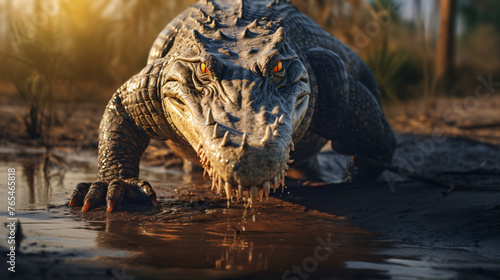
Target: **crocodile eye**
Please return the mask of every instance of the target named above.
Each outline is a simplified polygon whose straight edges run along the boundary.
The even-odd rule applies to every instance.
[[[203,61],[200,66],[200,70],[204,73],[208,73],[208,70],[205,63]]]
[[[273,72],[280,72],[282,69],[282,62],[280,61],[278,61],[277,64],[273,70]]]

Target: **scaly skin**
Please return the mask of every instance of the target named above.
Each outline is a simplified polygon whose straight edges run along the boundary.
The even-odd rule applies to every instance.
[[[165,27],[153,45],[145,68],[120,87],[108,104],[100,126],[99,149],[99,170],[96,182],[78,184],[69,206],[83,205],[83,211],[106,202],[108,212],[124,201],[156,204],[156,196],[150,184],[138,178],[140,158],[151,138],[162,139],[181,156],[201,165],[212,179],[212,186],[219,193],[225,192],[229,202],[232,198],[246,196],[252,205],[258,196],[268,195],[269,190],[283,185],[285,172],[289,164],[298,164],[312,158],[329,139],[337,152],[353,156],[351,165],[345,177],[346,182],[368,182],[375,179],[383,170],[368,166],[359,156],[386,162],[391,161],[395,145],[394,134],[382,111],[378,86],[371,72],[359,57],[346,46],[288,3],[280,1],[238,1],[201,1],[186,10]]]

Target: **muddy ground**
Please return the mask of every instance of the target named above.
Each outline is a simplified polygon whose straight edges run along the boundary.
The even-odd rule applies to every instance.
[[[337,217],[342,217],[355,226],[380,235],[379,240],[395,244],[383,252],[387,254],[426,256],[439,259],[441,254],[449,254],[449,258],[459,260],[473,257],[483,259],[488,263],[500,263],[500,134],[498,100],[494,99],[473,109],[454,109],[454,122],[442,117],[444,113],[435,113],[429,117],[413,112],[403,114],[398,106],[386,108],[391,124],[398,135],[398,147],[392,164],[422,175],[470,185],[468,190],[455,189],[448,194],[449,189],[413,180],[397,174],[386,172],[374,184],[366,185],[335,184],[340,177],[346,158],[338,155],[327,149],[308,165],[309,171],[291,171],[285,191],[274,194],[269,208],[287,202],[301,207],[301,212],[315,211]],[[54,126],[50,137],[44,140],[28,138],[22,124],[22,107],[4,97],[0,108],[2,117],[0,124],[0,146],[4,154],[10,151],[28,152],[33,148],[67,154],[76,154],[91,160],[96,156],[98,126],[104,105],[86,104],[67,104],[74,109],[60,112],[60,124]],[[162,172],[168,168],[182,169],[182,160],[176,157],[160,141],[153,141],[143,157],[142,167]],[[97,267],[94,261],[87,265],[94,268],[90,272],[84,264],[66,263],[67,271],[81,272],[90,277],[110,277],[110,269]],[[166,197],[161,206],[169,208],[171,201],[201,201],[206,201],[206,194],[194,195],[192,188]],[[469,276],[476,272],[486,279],[500,278],[500,265],[489,270],[479,264],[472,267]],[[436,111],[444,112],[446,108],[460,108],[454,105],[462,103],[461,99],[443,99],[438,102]],[[362,269],[362,264],[358,262],[346,262],[344,266]],[[152,270],[148,277],[161,278],[162,271]],[[54,162],[64,164],[64,157],[54,157]],[[50,262],[40,262],[40,270],[50,266]],[[317,170],[316,176],[302,177],[312,170]],[[485,187],[498,189],[498,191],[480,189]],[[238,275],[234,276],[243,279],[249,275]],[[100,214],[96,211],[92,214],[98,219]],[[34,259],[43,257],[35,254]],[[68,273],[74,278],[76,273]],[[61,204],[53,207],[66,207]],[[129,212],[122,212],[121,217]],[[59,258],[52,258],[55,263]]]

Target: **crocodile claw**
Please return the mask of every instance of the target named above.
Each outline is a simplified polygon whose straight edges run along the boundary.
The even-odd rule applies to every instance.
[[[82,212],[85,212],[89,210],[92,204],[92,203],[90,199],[87,199],[84,203],[83,207],[82,208]]]

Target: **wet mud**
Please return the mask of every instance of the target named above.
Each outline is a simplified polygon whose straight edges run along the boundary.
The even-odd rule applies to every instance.
[[[444,189],[397,176],[385,174],[374,184],[366,185],[331,184],[338,180],[347,159],[327,150],[308,166],[310,170],[290,172],[285,191],[274,193],[270,199],[250,209],[240,202],[227,208],[226,201],[209,190],[210,182],[204,180],[199,172],[184,173],[181,169],[142,167],[141,176],[152,183],[159,196],[160,205],[156,208],[137,205],[123,205],[117,212],[107,213],[103,207],[83,213],[66,205],[74,186],[80,181],[93,181],[96,170],[94,155],[35,150],[3,149],[0,158],[1,169],[16,168],[18,185],[16,214],[21,224],[22,238],[18,247],[16,272],[0,271],[1,279],[126,279],[134,276],[138,279],[333,279],[357,278],[386,279],[396,278],[415,279],[497,279],[500,275],[500,192],[475,190],[463,191],[457,190],[443,196]],[[498,147],[461,138],[433,138],[429,136],[400,135],[394,163],[424,175],[473,184],[500,187],[500,151]],[[314,170],[325,183],[297,176]],[[7,220],[6,199],[1,199],[0,218]],[[2,257],[8,253],[6,238],[0,241]],[[0,197],[6,198],[6,187],[2,185]],[[6,228],[2,227],[2,235],[7,236]],[[5,171],[0,177],[6,182]]]

